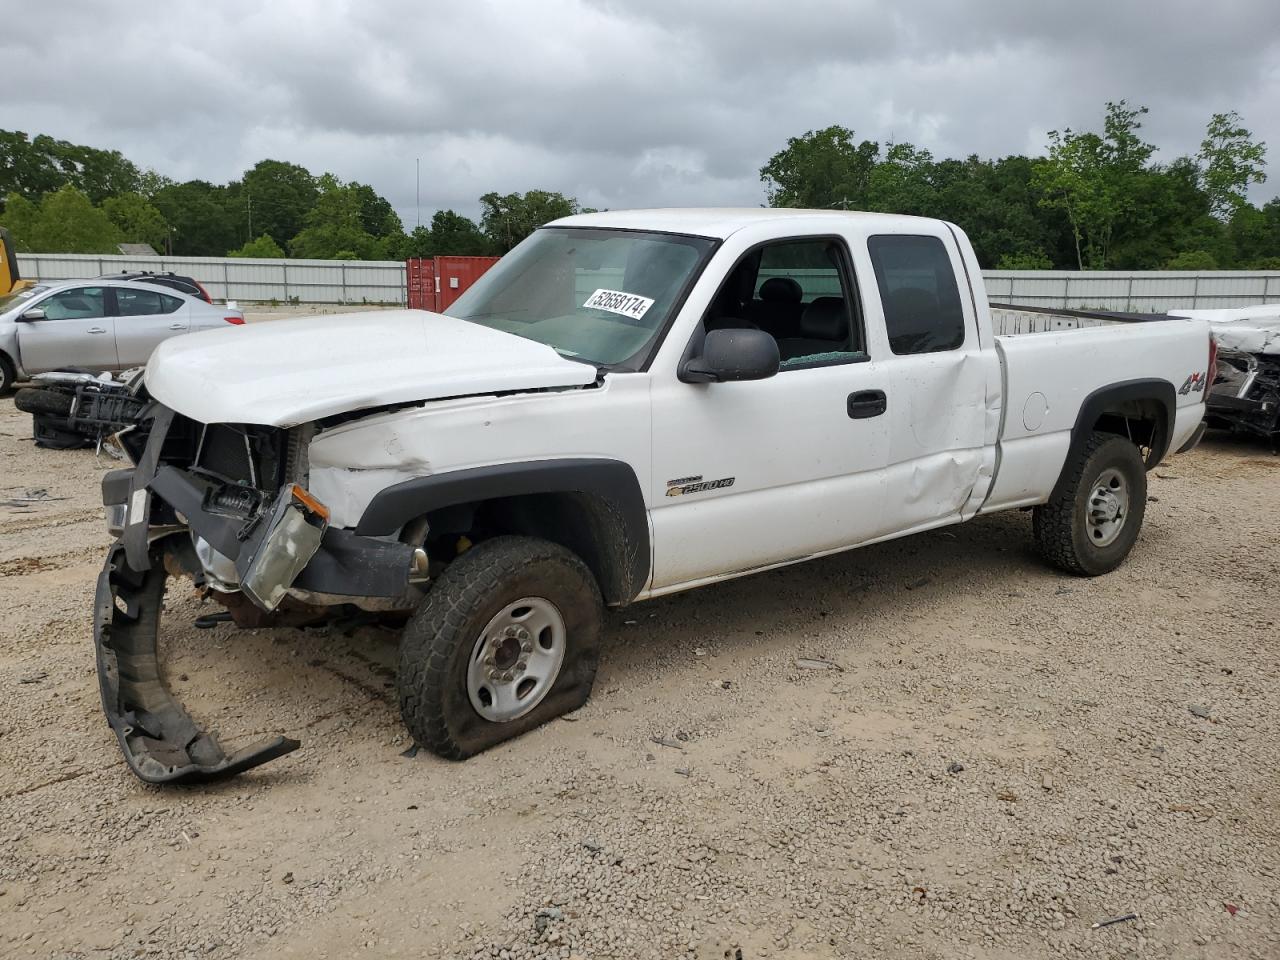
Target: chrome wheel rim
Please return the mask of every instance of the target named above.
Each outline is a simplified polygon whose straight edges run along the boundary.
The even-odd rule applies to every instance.
[[[535,708],[551,689],[562,667],[567,644],[567,631],[563,617],[557,607],[546,598],[526,597],[510,603],[491,619],[474,644],[468,664],[466,683],[470,702],[480,716],[492,722],[506,722],[517,719]]]
[[[1125,524],[1129,513],[1130,500],[1128,484],[1120,471],[1113,468],[1102,472],[1093,484],[1087,506],[1086,529],[1090,542],[1099,547],[1107,547],[1116,540]]]

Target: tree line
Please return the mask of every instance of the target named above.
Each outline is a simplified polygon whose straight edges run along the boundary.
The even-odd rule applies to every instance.
[[[912,144],[859,141],[852,129],[835,125],[792,138],[759,169],[768,206],[881,211],[944,218],[965,228],[984,267],[1010,269],[1280,269],[1280,197],[1258,207],[1248,201],[1249,186],[1264,181],[1266,151],[1233,111],[1212,116],[1197,154],[1155,163],[1156,148],[1140,134],[1147,108],[1108,102],[1100,131],[1051,131],[1043,155],[939,160]],[[481,196],[478,222],[452,210],[439,210],[427,224],[407,232],[389,202],[370,186],[279,160],[261,160],[231,183],[179,182],[138,167],[121,154],[20,132],[0,131],[0,223],[10,229],[21,251],[113,253],[120,242],[144,242],[173,255],[373,260],[438,255],[501,255],[546,221],[583,211],[574,198],[543,190]]]
[[[223,185],[200,180],[176,182],[153,171],[143,170],[121,154],[18,131],[0,131],[0,196],[5,200],[0,219],[22,252],[117,253],[119,243],[148,243],[157,251],[179,256],[207,256],[372,260],[440,255],[501,255],[546,221],[581,211],[575,199],[541,190],[507,194],[489,193],[480,198],[482,217],[478,223],[452,210],[437,210],[429,223],[407,232],[390,203],[367,184],[343,181],[331,173],[315,175],[299,164],[270,159],[259,161],[239,178]]]
[[[930,152],[907,143],[881,144],[856,138],[853,130],[836,125],[792,138],[760,170],[770,206],[843,208],[937,217],[958,223],[970,237],[983,267],[1003,269],[1280,269],[1280,197],[1259,208],[1246,200],[1248,187],[1265,179],[1265,144],[1256,142],[1235,112],[1212,116],[1198,154],[1154,163],[1155,146],[1141,138],[1141,121],[1148,109],[1121,102],[1107,103],[1101,131],[1050,131],[1045,155],[934,160]]]

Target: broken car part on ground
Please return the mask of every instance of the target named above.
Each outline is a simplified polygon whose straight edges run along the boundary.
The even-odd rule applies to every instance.
[[[55,449],[70,449],[99,444],[106,438],[136,423],[146,401],[137,397],[134,389],[141,378],[144,369],[138,368],[113,377],[110,373],[93,374],[83,371],[57,371],[32,377],[33,386],[19,389],[14,398],[16,409],[32,414],[34,442],[39,446]]]

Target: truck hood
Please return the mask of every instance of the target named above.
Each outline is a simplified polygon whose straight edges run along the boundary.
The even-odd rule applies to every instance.
[[[498,392],[582,386],[595,382],[597,371],[590,365],[565,359],[549,346],[459,319],[417,310],[394,310],[281,320],[191,334],[164,341],[154,352],[147,367],[145,383],[151,396],[183,415],[202,423],[227,422],[289,427],[336,414],[386,405]]]
[[[1247,353],[1271,355],[1280,354],[1280,303],[1241,308],[1169,311],[1171,315],[1184,316],[1210,321],[1212,333],[1221,348]]]

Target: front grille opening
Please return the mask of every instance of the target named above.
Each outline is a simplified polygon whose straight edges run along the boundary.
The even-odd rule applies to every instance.
[[[210,424],[201,426],[192,462],[193,469],[221,480],[274,493],[281,485],[287,451],[286,432],[276,428],[229,424]]]

